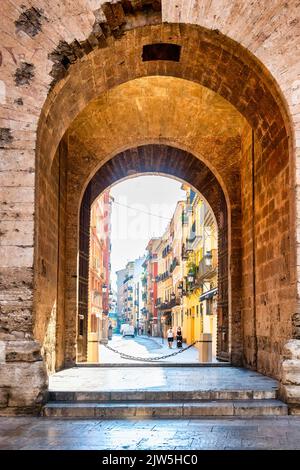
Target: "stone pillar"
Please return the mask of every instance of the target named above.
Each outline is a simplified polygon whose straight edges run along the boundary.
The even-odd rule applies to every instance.
[[[300,415],[300,339],[291,339],[284,345],[281,362],[280,381],[280,396],[289,406],[290,414],[296,414]]]
[[[0,415],[31,414],[38,414],[46,398],[48,383],[48,378],[45,364],[42,358],[40,350],[40,344],[33,340],[12,340],[8,341],[0,341],[0,375],[1,379],[0,390]]]

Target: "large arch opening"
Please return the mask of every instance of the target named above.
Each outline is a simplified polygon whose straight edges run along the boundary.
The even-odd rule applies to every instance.
[[[86,289],[88,280],[88,306],[83,309],[84,313],[79,319],[77,347],[77,361],[84,359],[91,365],[109,366],[123,364],[158,363],[188,366],[192,364],[220,362],[217,358],[217,303],[218,281],[218,226],[214,213],[203,195],[185,181],[163,173],[137,173],[129,171],[130,175],[118,180],[96,197],[90,206],[90,229],[80,230],[80,237],[89,232],[89,254],[80,253],[79,265],[88,258],[88,279],[79,278],[79,282]],[[87,335],[87,354],[82,358],[83,337]],[[172,345],[167,342],[168,333],[172,334]],[[153,154],[159,154],[159,146],[154,146]],[[201,342],[204,338],[211,340],[207,343]],[[79,288],[79,298],[83,291]],[[83,222],[88,219],[80,217]]]
[[[78,289],[77,361],[87,362],[88,346],[87,342],[88,336],[89,265],[90,229],[90,214],[92,205],[100,194],[114,183],[127,177],[131,177],[143,174],[162,174],[174,177],[190,184],[207,202],[215,217],[218,227],[218,306],[217,359],[227,361],[234,356],[236,364],[242,364],[240,330],[231,331],[231,325],[239,323],[236,321],[232,322],[229,304],[233,299],[230,291],[231,277],[229,270],[229,262],[234,263],[234,256],[238,256],[238,246],[235,247],[235,253],[230,261],[228,257],[229,229],[232,224],[224,193],[218,181],[211,171],[198,159],[185,151],[164,145],[147,145],[127,150],[117,155],[98,170],[90,181],[83,196],[80,209],[79,244]],[[241,287],[236,283],[233,288],[238,291]],[[239,306],[233,304],[233,310],[238,310]],[[239,279],[235,276],[234,281]]]

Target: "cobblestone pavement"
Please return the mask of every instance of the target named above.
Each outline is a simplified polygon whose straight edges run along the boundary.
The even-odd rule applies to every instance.
[[[153,338],[145,336],[135,336],[135,338],[127,337],[124,338],[120,335],[113,335],[113,339],[109,341],[108,345],[119,351],[130,355],[147,358],[162,356],[178,351],[175,341],[173,344],[173,348],[169,349],[168,345],[166,340],[158,337]],[[162,362],[169,363],[176,363],[180,364],[185,363],[198,363],[198,349],[192,346],[190,349],[171,357],[162,360]],[[111,364],[120,363],[137,363],[141,364],[141,361],[136,361],[122,358],[120,355],[109,350],[105,346],[101,345],[99,349],[99,363],[113,363]],[[184,342],[183,347],[187,346]]]
[[[277,382],[270,378],[246,369],[231,367],[180,367],[116,367],[108,368],[86,367],[76,367],[69,369],[63,370],[49,377],[49,389],[52,391],[117,391],[122,390],[169,391],[178,390],[182,391],[201,390],[271,390],[278,387]]]
[[[289,416],[273,418],[225,419],[161,420],[156,419],[146,420],[116,420],[112,421],[98,420],[68,420],[27,417],[20,417],[0,418],[0,449],[71,450],[97,449],[101,450],[132,449],[141,449],[152,450],[165,449],[169,450],[180,449],[195,450],[200,449],[300,449],[300,417]]]

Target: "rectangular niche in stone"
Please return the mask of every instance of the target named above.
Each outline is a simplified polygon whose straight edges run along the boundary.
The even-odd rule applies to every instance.
[[[159,60],[172,61],[179,62],[180,59],[181,47],[180,45],[168,43],[154,43],[156,44],[143,45],[142,61],[152,61]]]

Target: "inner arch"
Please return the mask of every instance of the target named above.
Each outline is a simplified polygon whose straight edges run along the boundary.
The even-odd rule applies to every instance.
[[[81,325],[76,328],[81,331],[77,346],[77,361],[87,361],[87,319],[88,279],[89,247],[89,215],[91,207],[96,198],[114,183],[129,176],[144,174],[162,174],[175,177],[188,183],[204,196],[214,214],[218,227],[218,321],[217,344],[217,357],[222,360],[228,360],[232,353],[230,341],[232,335],[229,331],[229,306],[228,299],[230,295],[229,291],[228,226],[228,211],[224,193],[216,177],[203,162],[189,153],[179,149],[165,145],[145,145],[126,150],[120,153],[103,165],[94,175],[87,186],[81,203],[80,214],[79,241],[79,265],[78,312]],[[240,343],[240,339],[234,338],[234,348]],[[237,357],[233,352],[233,356],[237,362]],[[85,323],[81,324],[84,317]]]

